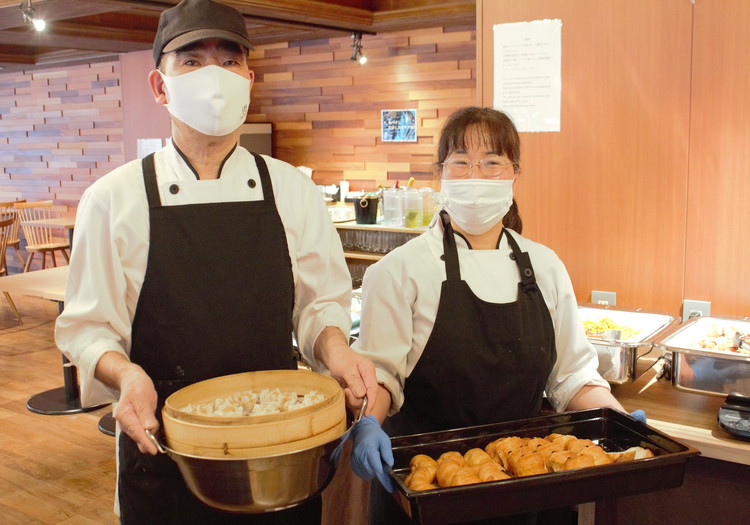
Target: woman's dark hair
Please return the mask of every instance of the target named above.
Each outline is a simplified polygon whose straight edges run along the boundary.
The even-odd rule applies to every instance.
[[[466,150],[471,140],[475,137],[480,137],[486,147],[500,155],[506,155],[513,164],[515,173],[520,172],[520,138],[512,120],[503,112],[490,108],[472,106],[459,109],[448,118],[443,126],[438,145],[436,165],[436,174],[440,174],[440,168],[447,157],[456,150]],[[503,225],[519,233],[522,231],[522,222],[515,199],[503,220]]]

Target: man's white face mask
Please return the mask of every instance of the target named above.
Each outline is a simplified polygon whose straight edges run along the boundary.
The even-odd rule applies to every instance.
[[[235,73],[215,65],[209,65],[193,71],[176,76],[167,76],[160,72],[166,87],[167,102],[166,106],[171,115],[199,132],[213,136],[224,136],[236,130],[246,120],[250,99],[250,80]]]

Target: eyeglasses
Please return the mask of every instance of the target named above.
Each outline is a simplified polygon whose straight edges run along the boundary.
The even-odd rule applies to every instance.
[[[443,167],[446,178],[466,178],[476,165],[482,177],[496,179],[512,179],[516,171],[510,168],[515,168],[516,164],[510,161],[505,160],[501,157],[497,156],[489,156],[478,161],[474,161],[460,157],[450,159],[440,164]]]

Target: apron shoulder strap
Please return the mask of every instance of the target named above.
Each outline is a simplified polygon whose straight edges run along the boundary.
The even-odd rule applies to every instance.
[[[443,242],[444,251],[443,256],[446,268],[446,278],[450,281],[460,281],[461,279],[457,249],[453,230],[448,213],[444,210],[440,210],[440,217],[444,229]]]
[[[254,157],[261,181],[261,185],[265,201],[275,202],[273,191],[273,189],[267,164],[260,154],[254,152],[250,152]]]
[[[537,289],[535,275],[528,252],[521,252],[520,248],[510,232],[507,232],[507,239],[512,251],[521,275],[521,282],[519,283],[525,293],[527,293],[532,290]]]
[[[156,208],[161,206],[161,202],[158,190],[155,167],[154,154],[153,152],[142,159],[142,169],[144,182],[149,206],[149,208]]]

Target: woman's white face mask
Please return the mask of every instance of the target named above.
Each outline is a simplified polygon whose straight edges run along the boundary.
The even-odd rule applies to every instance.
[[[250,99],[250,80],[216,65],[210,65],[190,72],[175,76],[167,76],[160,72],[166,88],[167,102],[166,106],[171,115],[199,132],[213,136],[223,136],[233,132],[243,124],[247,115]]]
[[[443,206],[455,223],[465,232],[472,235],[479,235],[487,231],[504,218],[509,210],[513,200],[513,180],[461,179],[442,179],[441,196]]]

